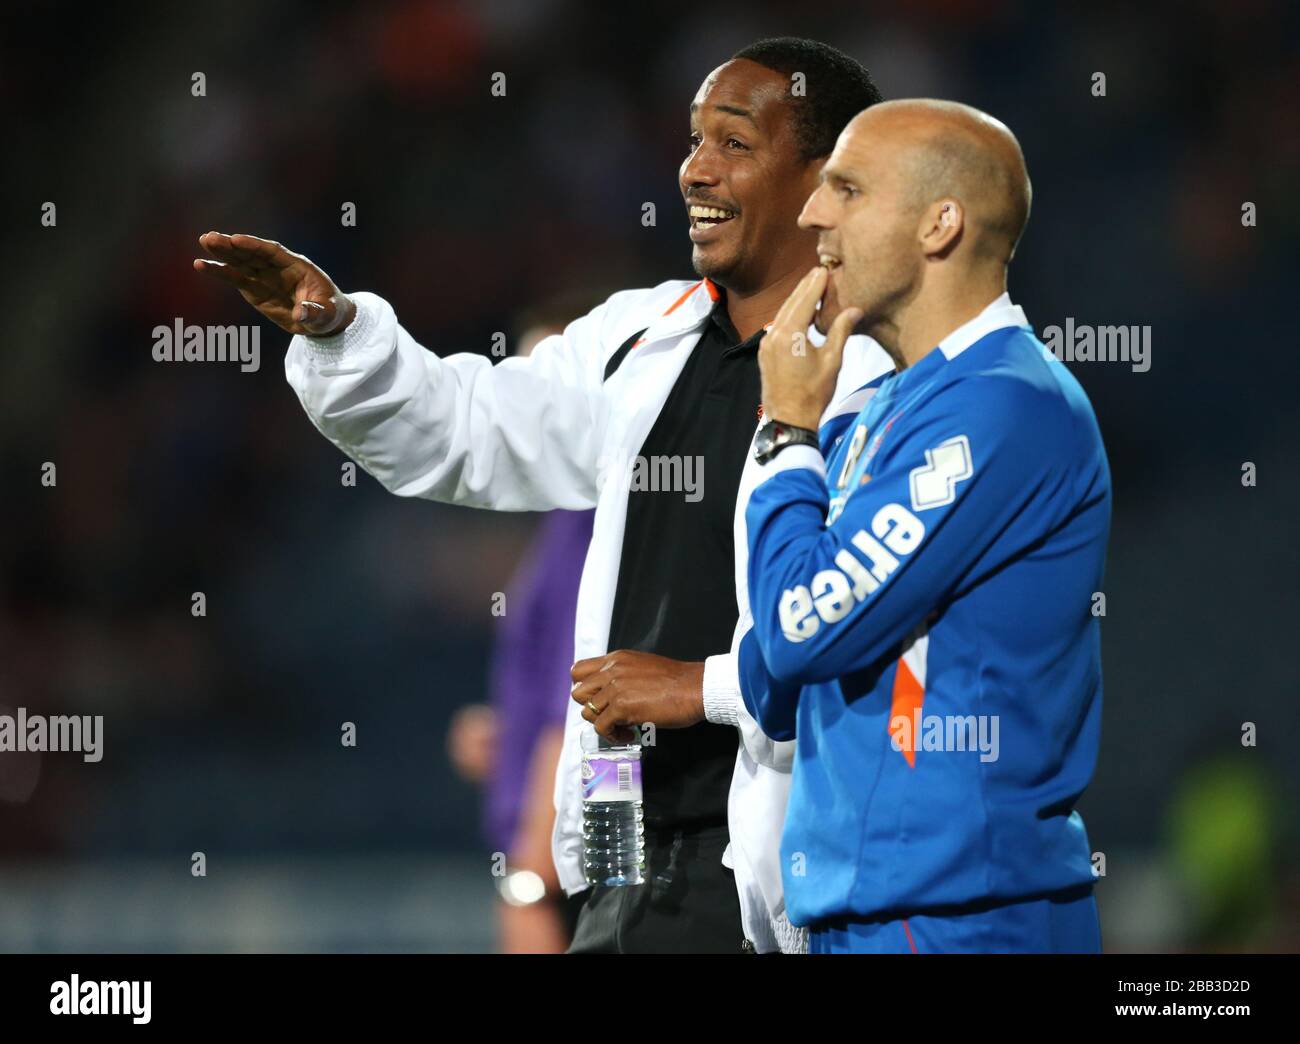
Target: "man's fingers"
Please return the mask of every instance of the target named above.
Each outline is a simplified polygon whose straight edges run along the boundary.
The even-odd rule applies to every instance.
[[[599,734],[614,741],[628,742],[635,733],[627,727],[633,723],[624,720],[626,716],[621,714],[612,706],[604,708],[594,720],[589,718]],[[584,717],[588,717],[590,713],[589,709],[584,712]]]
[[[783,301],[776,314],[769,329],[773,329],[783,326],[793,307],[792,301],[799,291],[809,279],[811,272],[807,272],[802,278],[790,295]]]
[[[604,687],[604,679],[598,676],[589,678],[575,686],[570,693],[575,701],[584,705],[595,697]],[[596,701],[599,707],[601,701]]]
[[[214,252],[217,250],[228,250],[232,249],[229,242],[229,236],[215,231],[210,231],[199,236],[198,241],[202,247],[210,252]]]
[[[220,260],[245,264],[257,268],[275,267],[284,268],[302,259],[287,250],[279,243],[244,234],[227,234],[211,231],[199,237],[200,246]]]
[[[206,273],[240,289],[251,289],[255,284],[250,274],[240,270],[237,266],[223,262],[205,259],[194,259],[193,266],[197,271]]]
[[[597,656],[577,661],[571,669],[572,680],[576,682],[584,680],[601,669],[609,658],[608,656]]]
[[[237,248],[231,244],[230,237],[219,233],[208,233],[199,238],[199,243],[211,257],[221,262],[239,267],[250,275],[254,275],[271,267],[256,254]]]
[[[811,323],[819,302],[825,290],[828,273],[825,267],[818,265],[807,273],[781,307],[774,325],[788,330],[801,332],[806,330]]]
[[[834,321],[828,334],[822,350],[828,351],[838,357],[842,352],[848,338],[863,316],[863,312],[856,308],[848,308],[841,311]]]
[[[617,726],[627,723],[622,720],[625,716],[621,714],[612,701],[603,707],[599,701],[585,701],[580,717],[596,726],[597,731],[608,737]],[[591,708],[596,707],[595,711]]]
[[[793,308],[790,321],[798,332],[805,332],[815,316],[818,305],[825,291],[829,274],[827,269],[819,265],[810,271],[791,297],[790,302]]]
[[[242,251],[268,264],[284,268],[302,259],[290,252],[279,243],[244,234],[234,234],[229,237],[230,245],[236,249]]]
[[[236,248],[233,244],[229,235],[215,231],[211,231],[199,236],[199,242],[202,247],[215,257],[229,261],[247,261],[252,255],[247,251]]]

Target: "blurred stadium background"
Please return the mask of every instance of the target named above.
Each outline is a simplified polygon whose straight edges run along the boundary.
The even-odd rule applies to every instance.
[[[1151,371],[1093,363],[1074,366],[1097,407],[1115,475],[1116,508],[1106,590],[1104,734],[1100,766],[1081,807],[1108,874],[1098,890],[1108,950],[1300,949],[1296,604],[1295,328],[1300,169],[1300,21],[1295,4],[1258,0],[1152,5],[920,0],[904,4],[662,3],[648,9],[548,0],[216,4],[11,4],[0,18],[0,85],[6,141],[3,409],[0,413],[0,703],[34,712],[105,715],[105,758],[0,754],[0,950],[490,950],[492,885],[475,790],[452,774],[444,747],[453,710],[485,695],[493,592],[501,591],[537,520],[400,500],[363,475],[356,489],[340,486],[340,455],[311,428],[282,377],[283,333],[262,329],[262,368],[157,365],[149,357],[155,323],[248,323],[246,306],[190,269],[197,235],[211,228],[268,235],[315,259],[345,288],[380,291],[424,345],[488,353],[495,331],[514,338],[539,317],[575,315],[613,290],[690,274],[675,171],[686,148],[688,102],[704,75],[746,42],[781,33],[823,38],[864,61],[887,97],[938,96],[970,102],[1004,119],[1023,141],[1035,187],[1034,215],[1012,271],[1012,292],[1034,323],[1151,324]],[[358,723],[358,748],[339,746],[340,722]],[[40,487],[41,462],[58,463],[58,487]],[[207,853],[208,878],[190,877],[192,851]],[[42,202],[57,202],[58,227],[40,227]],[[207,593],[207,618],[189,615],[191,592]],[[357,228],[339,226],[342,202],[357,203]],[[1258,204],[1258,228],[1241,227],[1242,202]],[[1242,722],[1257,723],[1259,746],[1242,749]],[[1242,462],[1258,464],[1258,488],[1242,488]],[[488,94],[495,71],[507,73],[506,98]],[[1089,93],[1094,71],[1107,73],[1107,97]],[[206,73],[207,97],[191,96],[192,72]],[[657,226],[640,224],[645,201],[657,204]]]

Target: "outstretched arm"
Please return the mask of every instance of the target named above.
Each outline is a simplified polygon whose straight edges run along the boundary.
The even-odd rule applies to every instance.
[[[609,410],[601,382],[604,304],[539,344],[528,358],[508,358],[497,365],[478,354],[437,355],[421,347],[401,326],[388,302],[370,293],[344,294],[317,265],[277,244],[250,236],[207,233],[199,240],[212,258],[195,260],[195,268],[234,286],[255,309],[295,337],[286,358],[286,376],[316,428],[394,493],[501,511],[593,508],[597,498],[601,446]]]

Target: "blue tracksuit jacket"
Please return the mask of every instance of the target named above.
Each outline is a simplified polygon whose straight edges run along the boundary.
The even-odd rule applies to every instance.
[[[1053,893],[1093,881],[1089,843],[1074,804],[1091,778],[1098,746],[1102,687],[1097,615],[1111,505],[1109,470],[1094,413],[1078,382],[1023,324],[1023,314],[1003,298],[965,331],[970,344],[946,342],[909,369],[883,377],[860,413],[822,429],[823,453],[799,446],[778,454],[747,506],[749,588],[754,625],[740,645],[740,671],[745,704],[770,737],[798,740],[782,852],[786,907],[793,924],[808,925],[834,918],[872,918]]]

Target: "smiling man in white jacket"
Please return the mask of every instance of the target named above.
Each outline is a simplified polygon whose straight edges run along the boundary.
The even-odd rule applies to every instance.
[[[793,752],[763,735],[740,698],[735,649],[749,625],[743,510],[758,476],[748,450],[761,414],[756,356],[763,331],[815,258],[815,240],[795,222],[841,129],[879,95],[863,67],[829,46],[783,38],[748,47],[707,77],[691,105],[690,148],[678,175],[690,222],[697,282],[671,281],[650,289],[619,292],[523,357],[492,364],[480,354],[438,356],[415,343],[384,299],[368,293],[343,294],[312,262],[264,239],[210,232],[199,240],[211,257],[194,265],[234,285],[253,306],[294,336],[285,373],[317,429],[394,493],[495,510],[597,509],[578,599],[574,649],[576,690],[556,779],[554,854],[561,886],[570,894],[582,891],[580,741],[585,718],[607,737],[630,725],[655,724],[655,745],[644,750],[647,884],[627,887],[594,886],[579,918],[574,952],[800,952],[806,943],[785,917],[778,853]],[[628,486],[629,463],[695,457],[703,464],[703,494]],[[893,366],[875,342],[852,336],[846,345],[837,398],[842,399]]]

